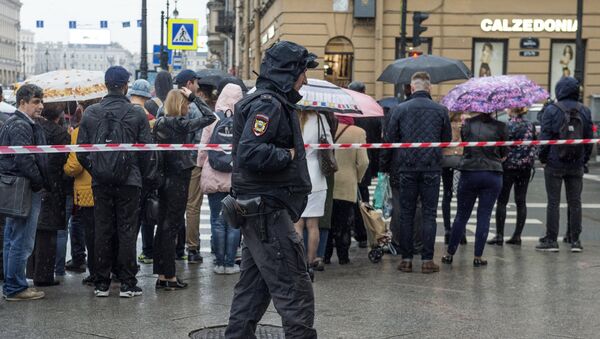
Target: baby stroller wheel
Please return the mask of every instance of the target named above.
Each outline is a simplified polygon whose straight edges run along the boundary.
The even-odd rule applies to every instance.
[[[373,263],[379,263],[381,260],[383,256],[383,250],[379,247],[371,250],[368,254],[369,260]]]

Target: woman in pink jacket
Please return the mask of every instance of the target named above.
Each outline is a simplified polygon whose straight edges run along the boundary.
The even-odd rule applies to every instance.
[[[210,163],[207,151],[200,151],[198,158],[198,166],[203,168],[201,180],[201,191],[207,195],[209,201],[212,242],[216,258],[216,265],[213,270],[217,274],[234,274],[240,272],[239,266],[235,265],[235,258],[240,239],[240,230],[227,225],[221,214],[221,202],[227,195],[230,191],[231,185],[231,172],[219,172],[213,168]],[[204,128],[201,140],[202,145],[210,142],[214,130],[221,118],[230,117],[234,112],[234,106],[243,96],[240,86],[233,84],[228,84],[223,89],[215,105],[215,109],[218,120],[214,123]]]

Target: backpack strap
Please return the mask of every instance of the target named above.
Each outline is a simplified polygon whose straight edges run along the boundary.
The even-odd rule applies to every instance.
[[[351,125],[346,125],[338,134],[335,138],[334,141],[335,144],[344,133]]]
[[[566,115],[569,110],[562,102],[555,102],[554,105],[561,111]],[[582,104],[578,102],[577,102],[575,108],[573,109],[577,110],[581,115],[581,110]]]

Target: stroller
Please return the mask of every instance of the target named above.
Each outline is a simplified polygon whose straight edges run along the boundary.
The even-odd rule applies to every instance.
[[[391,234],[387,228],[381,211],[376,210],[374,207],[367,203],[361,201],[360,206],[360,211],[365,227],[370,250],[368,254],[369,259],[372,263],[376,263],[380,262],[385,252],[388,251],[393,254],[395,254],[395,249],[392,243],[392,239]]]

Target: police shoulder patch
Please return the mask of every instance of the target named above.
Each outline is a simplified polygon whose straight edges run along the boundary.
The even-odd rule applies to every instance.
[[[260,113],[256,114],[256,115],[253,127],[253,133],[257,136],[261,136],[265,134],[267,130],[269,123],[269,117],[263,114]]]

